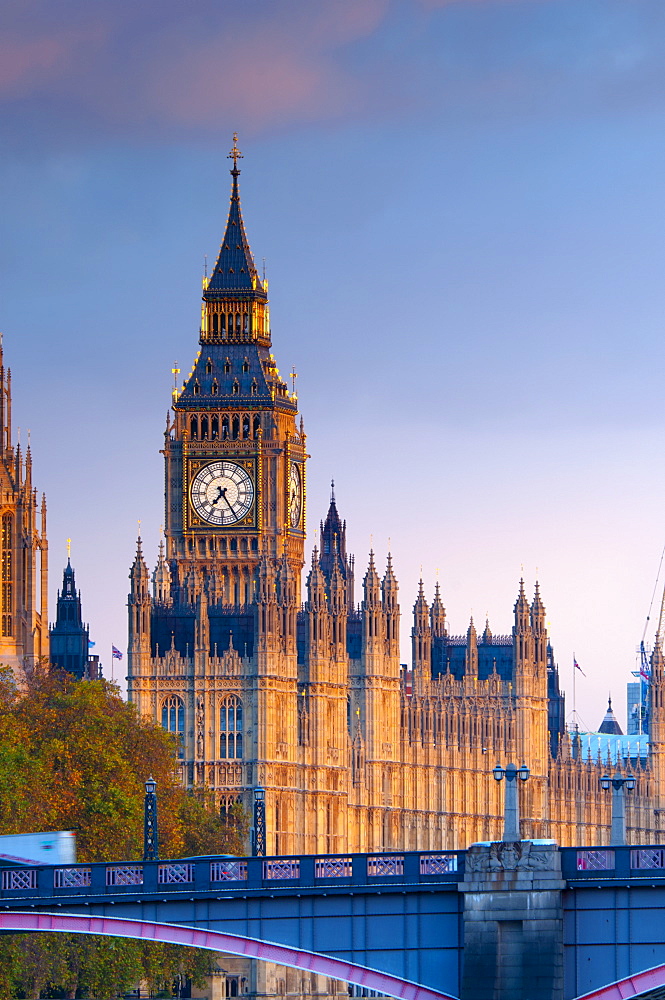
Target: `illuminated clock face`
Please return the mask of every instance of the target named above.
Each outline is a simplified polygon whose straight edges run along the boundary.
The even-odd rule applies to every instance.
[[[301,474],[299,466],[295,463],[291,463],[289,478],[289,514],[290,524],[293,529],[299,527],[302,511],[302,493]]]
[[[246,470],[235,463],[228,461],[215,461],[203,467],[195,476],[191,488],[191,498],[192,506],[201,518],[212,525],[223,526],[235,524],[246,516],[251,509],[254,501],[254,487],[252,479]]]

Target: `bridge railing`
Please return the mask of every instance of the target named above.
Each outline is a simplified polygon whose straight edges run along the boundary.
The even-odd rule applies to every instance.
[[[615,846],[602,848],[562,848],[562,875],[569,880],[589,879],[591,880],[604,879],[651,877],[662,871],[661,877],[665,877],[665,846]]]
[[[192,891],[247,890],[267,888],[320,887],[351,885],[383,885],[411,883],[457,883],[463,876],[464,852],[417,852],[258,858],[217,857],[105,864],[88,864],[64,866],[5,867],[0,870],[0,899],[89,895],[110,895],[183,890]]]

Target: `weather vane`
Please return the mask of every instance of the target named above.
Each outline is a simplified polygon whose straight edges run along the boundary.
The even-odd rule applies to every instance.
[[[292,394],[295,395],[295,382],[298,376],[294,366],[292,366],[292,370],[290,376],[292,383]]]
[[[243,155],[240,151],[237,146],[237,141],[238,137],[237,132],[233,132],[233,149],[229,153],[227,157],[233,159],[234,163],[233,171],[237,172],[237,160],[243,158]]]

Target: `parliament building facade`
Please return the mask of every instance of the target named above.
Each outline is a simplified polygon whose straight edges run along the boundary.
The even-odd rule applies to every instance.
[[[128,695],[140,711],[171,731],[178,741],[183,783],[213,789],[222,811],[239,801],[251,813],[255,788],[265,788],[267,854],[288,854],[450,849],[501,837],[503,788],[491,775],[496,762],[528,765],[531,778],[520,788],[523,837],[554,837],[561,845],[606,843],[610,832],[610,796],[599,787],[608,760],[584,758],[565,730],[563,704],[539,586],[529,596],[519,582],[511,634],[493,635],[488,624],[478,633],[472,620],[465,636],[451,635],[438,585],[430,602],[421,585],[413,608],[411,665],[400,664],[400,609],[398,583],[390,555],[380,563],[372,552],[358,585],[334,491],[308,564],[304,594],[300,586],[306,559],[306,438],[296,396],[280,376],[271,348],[267,285],[257,272],[241,218],[238,153],[234,145],[229,217],[214,271],[204,282],[199,347],[191,372],[175,395],[164,434],[165,526],[156,566],[150,573],[140,539],[130,575],[128,667]],[[658,642],[653,662],[650,754],[622,763],[638,780],[627,807],[630,839],[663,843],[662,811],[665,806],[665,686]]]

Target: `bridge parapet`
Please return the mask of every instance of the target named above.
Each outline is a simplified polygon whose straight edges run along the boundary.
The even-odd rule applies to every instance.
[[[665,878],[665,848],[661,846],[616,846],[603,848],[560,848],[562,874],[569,885],[587,881],[596,882],[617,879],[623,881],[627,879],[638,880],[642,877],[651,881],[655,878]]]
[[[8,867],[1,869],[0,898],[5,904],[11,900],[21,901],[28,897],[50,897],[86,895],[114,896],[138,892],[159,892],[186,888],[194,893],[220,890],[246,893],[253,890],[291,890],[298,887],[324,890],[331,887],[439,883],[443,882],[456,883],[464,876],[464,852],[406,852],[360,855],[335,855],[259,858],[213,857],[164,861],[60,866]]]

